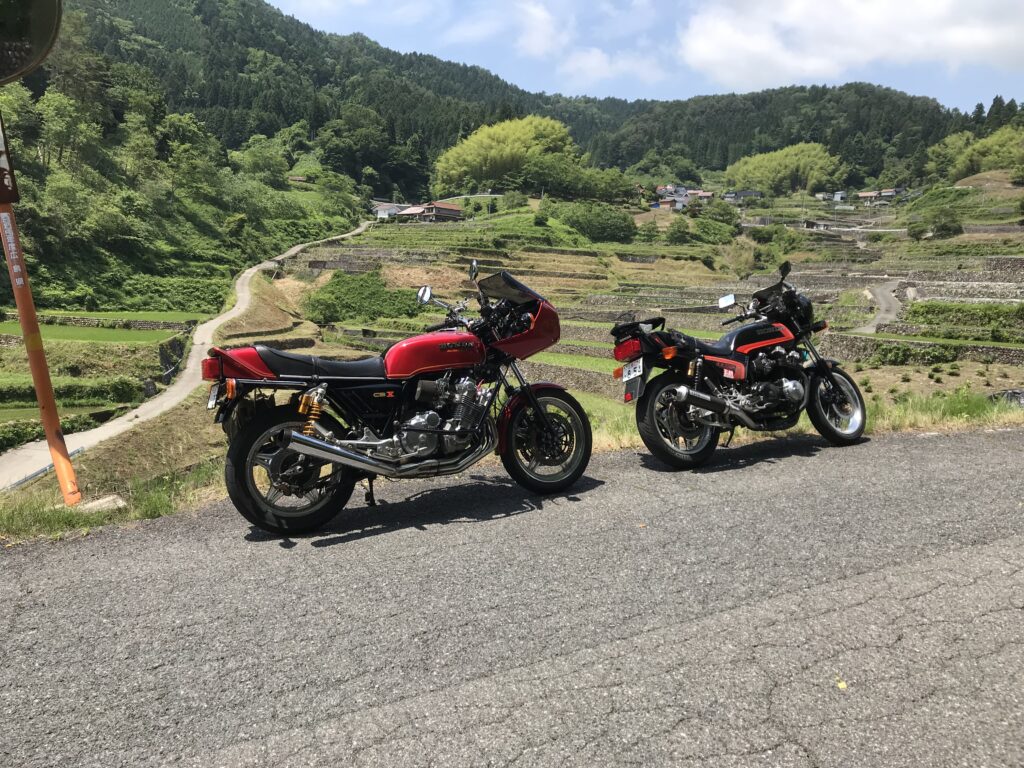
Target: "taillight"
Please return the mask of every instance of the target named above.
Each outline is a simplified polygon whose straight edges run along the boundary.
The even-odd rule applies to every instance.
[[[220,357],[207,357],[202,362],[202,376],[203,380],[212,381],[219,381],[222,377],[222,367]]]
[[[614,350],[614,356],[617,361],[624,362],[630,362],[636,359],[642,355],[640,339],[632,338],[617,344]]]

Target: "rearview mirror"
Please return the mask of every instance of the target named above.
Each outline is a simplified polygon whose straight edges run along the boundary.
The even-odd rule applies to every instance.
[[[783,280],[790,274],[792,270],[790,262],[787,260],[781,264],[779,269],[781,276]]]
[[[734,306],[736,303],[736,298],[735,294],[730,294],[720,298],[718,303],[719,309],[725,309]]]
[[[49,53],[57,38],[62,12],[62,0],[0,0],[0,85],[19,79],[38,67]]]
[[[429,286],[422,286],[417,293],[417,300],[420,305],[426,305],[430,303],[432,299],[432,288]]]
[[[476,282],[476,280],[479,274],[479,268],[477,260],[473,259],[470,266],[469,271],[469,277],[472,282]]]

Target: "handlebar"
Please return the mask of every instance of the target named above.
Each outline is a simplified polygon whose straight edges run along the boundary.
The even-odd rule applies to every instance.
[[[449,327],[449,323],[445,322],[440,323],[428,326],[423,330],[426,332],[433,332],[441,330],[447,327]]]
[[[720,324],[723,326],[729,325],[747,319],[746,315],[741,315],[724,321]]]

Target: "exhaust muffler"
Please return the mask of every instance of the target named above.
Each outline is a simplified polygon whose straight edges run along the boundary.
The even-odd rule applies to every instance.
[[[497,437],[493,426],[488,426],[484,441],[476,450],[447,460],[429,459],[403,465],[373,458],[319,438],[307,436],[295,430],[281,433],[280,446],[312,458],[349,467],[365,473],[395,479],[421,478],[457,474],[467,469],[497,448]]]
[[[757,424],[746,412],[731,403],[712,395],[698,391],[684,385],[675,388],[676,399],[678,403],[691,406],[732,418],[751,429],[757,429]]]

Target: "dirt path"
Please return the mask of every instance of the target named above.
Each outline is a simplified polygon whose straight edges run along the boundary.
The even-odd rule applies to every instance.
[[[66,436],[66,443],[70,452],[85,450],[121,434],[139,424],[161,415],[181,403],[202,384],[201,363],[213,341],[215,331],[223,324],[243,314],[251,303],[251,280],[259,271],[277,269],[283,261],[296,256],[308,248],[356,236],[365,232],[372,222],[364,222],[352,232],[318,241],[297,245],[279,256],[244,271],[235,284],[236,302],[230,310],[198,326],[194,331],[191,350],[184,368],[169,387],[131,412],[91,430]],[[37,441],[0,455],[0,490],[6,489],[51,466],[50,454],[45,441]]]
[[[901,302],[895,297],[894,293],[900,281],[891,281],[880,285],[872,286],[868,289],[877,303],[879,309],[876,315],[870,323],[854,330],[855,333],[875,333],[878,325],[896,322],[902,307]]]

